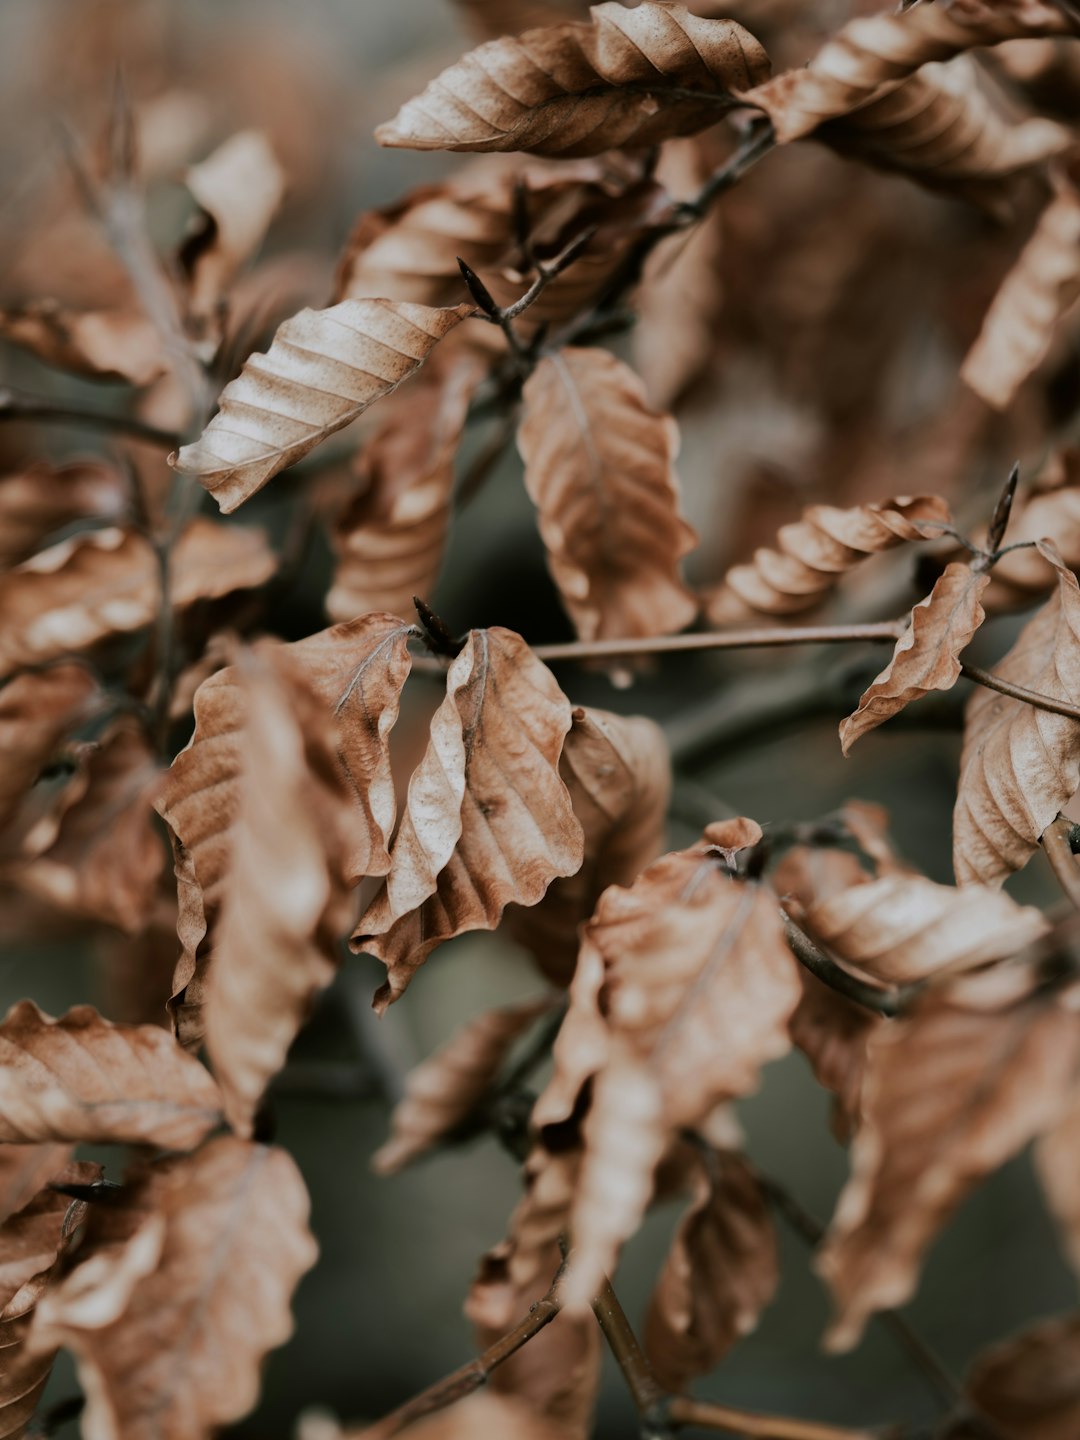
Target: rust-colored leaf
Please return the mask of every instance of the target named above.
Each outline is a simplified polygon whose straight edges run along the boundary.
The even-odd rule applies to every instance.
[[[0,829],[6,828],[16,815],[42,769],[50,762],[64,737],[96,712],[102,699],[96,682],[88,670],[78,664],[59,664],[41,671],[15,676],[0,688]]]
[[[438,1051],[411,1071],[407,1078],[404,1096],[391,1115],[391,1136],[373,1157],[373,1168],[382,1175],[394,1174],[436,1146],[470,1116],[492,1086],[516,1041],[551,1006],[549,1001],[539,1000],[481,1013],[455,1033]]]
[[[147,1216],[117,1253],[93,1253],[40,1302],[30,1342],[34,1350],[63,1345],[74,1353],[88,1404],[81,1425],[86,1440],[195,1440],[249,1412],[258,1397],[260,1361],[291,1334],[290,1300],[298,1280],[314,1263],[318,1250],[307,1226],[309,1201],[299,1171],[286,1152],[220,1136],[190,1156],[151,1168],[128,1203]]]
[[[996,885],[1025,865],[1037,847],[1040,836],[1077,789],[1080,778],[1080,722],[982,688],[968,700],[959,784],[953,823],[953,860],[958,882]],[[1039,551],[1057,570],[1057,591],[1024,628],[1010,652],[993,670],[1002,679],[1073,705],[1080,701],[1080,588],[1075,577],[1050,545],[1040,542]]]
[[[678,443],[675,422],[648,409],[642,383],[625,364],[603,350],[569,348],[544,357],[524,387],[525,409],[517,441],[526,465],[525,483],[539,512],[539,525],[548,553],[548,563],[566,607],[582,639],[654,635],[680,630],[694,618],[698,606],[680,576],[680,560],[696,544],[696,536],[681,514],[674,460]]]
[[[699,1169],[690,1205],[681,1220],[652,1295],[645,1330],[645,1346],[658,1380],[669,1391],[681,1390],[688,1381],[713,1369],[735,1343],[754,1328],[762,1310],[771,1300],[779,1280],[777,1244],[768,1203],[747,1163],[735,1152],[714,1152]]]
[[[909,631],[898,641],[889,664],[861,697],[857,710],[840,724],[842,750],[846,755],[857,739],[930,692],[950,689],[961,675],[960,655],[986,617],[979,599],[991,580],[988,574],[977,572],[968,564],[956,562],[947,566],[928,597],[913,609]]]
[[[571,721],[570,706],[550,673],[518,635],[501,628],[473,631],[447,673],[447,696],[432,721],[428,749],[410,781],[407,805],[392,851],[392,862],[384,884],[361,918],[352,938],[353,949],[374,954],[387,965],[387,980],[375,1000],[379,1009],[399,998],[429,954],[442,942],[471,929],[494,929],[508,903],[535,905],[554,878],[574,874],[583,862],[583,837],[557,766]]]
[[[203,1067],[181,1049],[171,1037],[158,1027],[113,1025],[90,1006],[77,1006],[56,1020],[44,1014],[30,1001],[22,1001],[9,1010],[0,1026],[0,1142],[33,1141],[151,1144],[168,1149],[191,1149],[221,1122],[221,1105],[216,1085]]]
[[[860,1121],[851,1150],[851,1176],[841,1197],[818,1265],[836,1300],[837,1317],[827,1340],[833,1350],[847,1350],[857,1343],[869,1314],[904,1304],[915,1290],[922,1257],[929,1243],[976,1184],[1058,1120],[1071,1090],[1080,1058],[1080,1031],[1076,1015],[1056,1002],[1036,997],[997,1011],[964,1008],[944,998],[927,999],[909,1019],[876,1028],[869,1041],[859,1109]]]
[[[520,151],[559,156],[594,155],[615,148],[645,148],[678,134],[692,134],[714,123],[733,102],[733,91],[748,88],[768,75],[768,59],[754,38],[732,21],[701,21],[682,6],[645,2],[632,11],[611,3],[591,7],[591,23],[567,23],[489,42],[450,67],[375,134],[381,144],[408,148],[468,151]]]
[[[269,352],[250,355],[241,374],[227,385],[218,400],[218,412],[197,440],[181,448],[169,461],[178,471],[196,476],[226,513],[233,511],[283,469],[303,457],[328,436],[353,421],[372,403],[391,392],[418,369],[435,345],[474,310],[469,304],[441,310],[384,300],[349,300],[325,310],[303,310],[279,326]]]
[[[54,1142],[50,1143],[4,1144],[0,1151],[0,1225],[31,1201],[48,1182],[57,1177],[70,1158],[71,1146]]]
[[[977,1358],[967,1378],[964,1390],[977,1412],[994,1426],[994,1433],[1003,1440],[1072,1440],[1080,1428],[1080,1316],[1064,1316],[1040,1322],[987,1350]]]

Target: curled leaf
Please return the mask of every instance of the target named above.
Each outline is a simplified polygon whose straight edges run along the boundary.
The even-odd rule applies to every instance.
[[[753,85],[768,73],[768,59],[754,38],[732,21],[701,21],[681,5],[645,2],[633,11],[611,2],[592,7],[590,22],[559,25],[489,42],[450,67],[375,134],[381,144],[408,148],[468,151],[524,151],[549,155],[595,155],[612,148],[646,148],[674,135],[694,133],[714,123],[734,103],[733,92]]]
[[[31,557],[49,536],[80,519],[120,519],[128,510],[130,503],[130,484],[120,470],[102,461],[85,460],[54,466],[44,462],[36,462],[17,473],[0,478],[0,568],[6,569]]]
[[[525,463],[525,484],[539,512],[539,527],[548,552],[548,563],[566,607],[582,639],[654,635],[679,630],[692,621],[698,607],[680,575],[680,560],[696,544],[696,536],[681,514],[674,462],[678,441],[673,420],[649,410],[641,382],[627,366],[603,350],[569,348],[543,358],[524,388],[525,408],[517,442]]]
[[[14,677],[0,689],[0,830],[12,821],[41,771],[53,757],[62,739],[97,710],[101,698],[97,683],[87,669],[77,664],[59,664],[38,672],[30,672]]]
[[[156,325],[135,309],[76,311],[54,300],[43,300],[0,311],[0,335],[28,349],[47,364],[88,378],[121,379],[134,386],[146,386],[168,370],[168,358]]]
[[[233,511],[283,469],[304,456],[328,436],[353,421],[373,402],[388,394],[418,369],[435,345],[474,310],[469,305],[438,309],[383,300],[349,300],[325,310],[303,310],[279,326],[269,352],[250,355],[240,376],[230,382],[220,396],[218,412],[197,440],[181,448],[170,461],[178,471],[196,476],[226,513]]]

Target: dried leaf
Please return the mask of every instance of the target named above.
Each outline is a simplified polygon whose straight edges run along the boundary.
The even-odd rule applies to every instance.
[[[27,348],[45,363],[90,378],[119,379],[135,386],[146,386],[166,372],[169,361],[157,326],[137,310],[114,310],[76,311],[55,300],[40,300],[15,308],[0,310],[0,336]]]
[[[700,21],[682,6],[644,2],[632,11],[611,3],[591,7],[591,23],[569,23],[489,42],[450,67],[375,134],[381,144],[408,148],[471,151],[519,151],[561,156],[594,155],[613,148],[645,148],[678,134],[692,134],[714,123],[733,102],[733,92],[754,85],[768,73],[768,59],[753,37],[732,21]]]
[[[1035,230],[997,294],[985,318],[982,329],[961,368],[961,377],[984,401],[998,409],[1007,409],[1023,382],[1036,371],[1049,352],[1057,327],[1070,306],[1080,297],[1080,195],[1074,189],[1063,189],[1044,211]]]
[[[817,53],[806,67],[781,74],[742,96],[745,102],[766,111],[781,144],[802,138],[827,121],[859,111],[868,102],[897,89],[927,63],[945,61],[969,49],[1022,37],[1069,33],[1069,23],[1061,8],[1049,3],[1022,4],[1010,2],[972,9],[964,5],[916,4],[899,11],[854,18]]]
[[[583,861],[582,830],[557,767],[571,719],[570,706],[550,673],[518,635],[501,628],[472,631],[447,674],[447,696],[432,721],[427,752],[410,780],[407,806],[392,850],[392,862],[383,886],[361,918],[352,938],[353,949],[374,954],[387,965],[387,980],[375,999],[379,1010],[399,998],[431,951],[444,941],[472,929],[494,929],[508,903],[535,905],[553,878],[574,874]]]
[[[446,1044],[408,1074],[404,1096],[391,1115],[391,1136],[373,1156],[373,1168],[381,1175],[394,1174],[439,1144],[468,1118],[493,1085],[518,1038],[551,1006],[546,999],[483,1012],[455,1033]]]
[[[456,0],[457,5],[473,28],[484,38],[498,38],[511,34],[518,34],[525,30],[559,23],[582,13],[585,8],[583,0],[537,0]]]
[[[909,631],[898,641],[889,664],[864,693],[855,712],[840,724],[841,745],[845,756],[859,738],[928,693],[951,689],[962,672],[959,656],[985,618],[980,598],[991,580],[988,573],[978,573],[968,564],[957,562],[948,565],[928,596],[913,609]]]
[[[1059,1121],[1039,1138],[1033,1149],[1035,1169],[1050,1210],[1057,1224],[1065,1251],[1075,1272],[1080,1276],[1080,1096],[1074,1094]]]
[[[231,826],[228,883],[222,900],[205,1002],[206,1047],[222,1090],[227,1118],[239,1135],[251,1136],[257,1108],[268,1083],[284,1063],[292,1041],[307,1018],[315,995],[334,979],[340,956],[339,946],[354,917],[347,860],[366,844],[368,826],[337,761],[333,716],[302,678],[304,671],[285,662],[297,652],[265,646],[243,658],[236,672],[246,719],[241,738],[242,769],[236,781],[236,815]]]
[[[699,1166],[691,1204],[682,1217],[650,1301],[644,1337],[646,1350],[659,1383],[670,1392],[682,1389],[688,1381],[713,1369],[740,1338],[754,1329],[762,1310],[772,1298],[779,1281],[777,1246],[769,1205],[752,1171],[737,1153],[713,1152],[705,1167]]]
[[[1008,874],[1023,867],[1037,847],[1040,836],[1077,789],[1080,778],[1080,722],[982,688],[968,700],[959,784],[953,824],[953,862],[959,884],[999,885]],[[1040,553],[1057,568],[1057,591],[1024,628],[1011,651],[993,670],[1002,679],[1059,700],[1080,702],[1080,588],[1051,545],[1040,542]]]
[[[848,1350],[857,1342],[870,1313],[904,1304],[914,1292],[922,1256],[928,1245],[973,1186],[1057,1121],[1071,1090],[1080,1057],[1080,1029],[1075,1015],[1053,1001],[1031,998],[997,1012],[962,1008],[944,998],[925,1001],[910,1018],[877,1028],[869,1040],[858,1127],[851,1151],[851,1174],[817,1263],[836,1300],[838,1315],[826,1341],[832,1350]]]
[[[257,250],[284,193],[285,178],[267,138],[259,131],[247,130],[234,135],[186,173],[186,183],[202,212],[182,247],[180,259],[188,278],[188,307],[191,317],[204,321],[212,318],[230,281]]]
[[[19,886],[65,911],[112,925],[135,935],[146,927],[156,906],[159,882],[167,864],[166,852],[154,824],[152,802],[161,780],[156,757],[141,728],[129,720],[117,721],[89,753],[80,772],[60,798],[55,834],[46,848],[38,849],[31,834],[28,842],[35,858],[15,872]]]
[[[14,677],[0,688],[0,830],[12,822],[39,775],[54,756],[61,741],[98,709],[102,698],[96,682],[88,670],[77,664],[64,664]]]
[[[40,1303],[32,1336],[34,1349],[61,1344],[73,1351],[88,1404],[81,1426],[87,1440],[152,1440],[165,1435],[193,1440],[245,1415],[257,1400],[260,1361],[291,1334],[290,1300],[298,1279],[313,1265],[318,1251],[307,1226],[309,1203],[299,1171],[286,1152],[220,1136],[190,1156],[150,1169],[132,1202],[150,1215],[116,1256],[92,1255]]]
[[[480,1437],[496,1437],[500,1440],[562,1440],[566,1433],[561,1425],[533,1413],[526,1404],[501,1394],[485,1391],[471,1396],[447,1409],[412,1424],[399,1433],[407,1440],[476,1440]],[[362,1432],[372,1440],[379,1440],[378,1427],[372,1432]]]
[[[1080,451],[1069,449],[1056,454],[1038,478],[1035,489],[1027,493],[1021,492],[1014,503],[1007,534],[1009,545],[1050,538],[1070,569],[1080,569]],[[985,609],[992,614],[1005,609],[1025,608],[1057,587],[1057,570],[1035,547],[1010,550],[996,562],[991,573],[991,584],[984,598]],[[976,535],[976,543],[985,543],[985,535]]]
[[[23,667],[39,665],[90,649],[109,636],[133,633],[150,625],[160,609],[159,566],[149,541],[137,534],[115,528],[79,534],[55,545],[0,577],[0,679]],[[187,527],[174,549],[170,593],[174,609],[183,610],[198,601],[219,598],[237,590],[259,587],[273,575],[277,563],[262,530],[232,525],[227,526],[200,518]]]
[[[990,1421],[1001,1440],[1073,1440],[1080,1427],[1080,1316],[1065,1316],[1041,1322],[982,1353],[968,1375],[965,1389],[978,1414]]]
[[[0,1150],[0,1226],[30,1202],[47,1183],[57,1177],[69,1160],[72,1146],[58,1143],[18,1144],[6,1143]]]
[[[325,603],[329,617],[340,622],[374,610],[408,613],[413,596],[430,597],[440,570],[449,526],[456,451],[463,432],[471,396],[482,375],[478,366],[465,362],[440,375],[429,368],[359,454],[354,470],[358,483],[357,493],[336,521],[332,537],[336,558],[333,582]]]
[[[0,1025],[0,1141],[23,1143],[29,1141],[150,1144],[169,1149],[191,1149],[221,1122],[222,1115],[217,1088],[206,1070],[157,1026],[117,1026],[101,1017],[91,1006],[76,1006],[57,1020],[44,1014],[30,1001],[22,1001],[10,1009]]]
[[[696,536],[680,512],[678,483],[673,464],[678,442],[675,422],[648,409],[641,382],[627,366],[607,352],[593,349],[564,349],[543,358],[524,388],[525,409],[517,441],[526,466],[525,484],[539,511],[539,526],[548,551],[548,563],[566,607],[582,639],[655,635],[680,630],[694,618],[698,606],[680,577],[680,559],[696,544]]]
[[[269,352],[250,355],[240,376],[229,383],[219,398],[219,410],[197,441],[181,448],[169,461],[178,471],[196,476],[226,513],[233,511],[283,469],[304,456],[329,435],[353,421],[374,401],[388,394],[418,369],[435,345],[474,310],[469,304],[441,310],[382,300],[347,300],[326,310],[302,310],[279,327]]]
[[[662,730],[644,717],[622,717],[600,710],[576,708],[560,759],[559,772],[569,791],[573,811],[584,830],[584,862],[575,875],[553,881],[539,903],[526,910],[511,909],[507,916],[509,933],[534,954],[546,978],[565,987],[573,976],[579,947],[579,925],[590,916],[599,897],[609,884],[630,884],[661,849],[671,786],[670,759]]]
[[[127,513],[130,503],[130,485],[121,471],[103,461],[79,460],[55,467],[43,461],[34,463],[21,472],[0,478],[0,569],[6,569],[31,557],[50,535],[81,519],[120,519]]]
[[[803,995],[789,1022],[792,1043],[806,1056],[817,1082],[835,1097],[830,1127],[842,1144],[849,1141],[856,1125],[868,1042],[874,1030],[884,1022],[870,1010],[856,1004],[805,971],[801,975]]]
[[[908,542],[937,536],[950,519],[947,503],[935,496],[902,496],[883,502],[844,509],[818,504],[806,508],[799,522],[783,526],[777,534],[777,549],[758,548],[752,564],[738,564],[729,570],[720,586],[707,598],[707,617],[715,625],[738,622],[756,614],[783,616],[809,610],[826,600],[844,575],[868,556]]]

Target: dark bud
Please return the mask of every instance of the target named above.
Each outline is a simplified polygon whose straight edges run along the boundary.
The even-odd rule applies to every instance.
[[[459,268],[466,286],[471,296],[478,306],[488,317],[493,319],[497,318],[499,307],[479,277],[463,259],[456,257]]]
[[[419,597],[413,596],[413,603],[425,633],[427,642],[434,653],[453,659],[460,653],[464,642],[456,639],[451,634],[444,621]]]
[[[1019,462],[1013,466],[997,503],[990,523],[987,544],[990,555],[996,554],[1000,547],[1008,524],[1019,478]]]

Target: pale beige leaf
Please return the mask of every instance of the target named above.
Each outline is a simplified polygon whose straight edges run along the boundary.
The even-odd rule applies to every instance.
[[[575,875],[553,881],[540,903],[524,911],[513,906],[507,916],[509,934],[533,953],[545,978],[565,986],[574,974],[579,945],[579,925],[590,916],[601,893],[611,884],[630,884],[661,849],[671,786],[670,760],[664,734],[652,721],[642,717],[622,717],[600,710],[577,708],[560,757],[559,772],[568,789],[573,810],[584,831],[584,862]]]
[[[141,727],[128,719],[115,722],[88,753],[79,772],[60,797],[57,818],[47,817],[55,832],[44,849],[36,846],[33,831],[26,840],[34,858],[13,873],[20,887],[63,910],[136,934],[146,928],[157,902],[159,882],[167,864],[166,851],[154,822],[152,803],[161,781],[157,758]]]
[[[177,868],[180,915],[177,929],[184,949],[174,979],[173,1014],[185,1044],[196,1043],[202,1029],[200,1016],[214,931],[229,880],[248,719],[245,693],[232,666],[205,680],[195,695],[195,732],[188,747],[175,758],[158,805],[178,844]],[[338,761],[352,795],[359,827],[342,862],[350,882],[386,872],[390,864],[388,846],[396,815],[396,800],[390,768],[389,744],[403,686],[411,665],[407,647],[408,626],[394,615],[372,614],[318,633],[285,648],[286,661],[318,696],[327,716],[336,720]]]
[[[847,1350],[857,1343],[867,1318],[874,1312],[903,1305],[914,1293],[924,1250],[972,1188],[1060,1118],[1072,1087],[1080,1058],[1080,1030],[1076,1015],[1052,1000],[1036,997],[999,1011],[965,1009],[944,999],[926,1000],[910,1018],[876,1028],[869,1041],[860,1104],[860,1121],[851,1150],[851,1175],[839,1203],[818,1265],[836,1300],[837,1318],[827,1338],[832,1350]]]
[[[951,518],[947,504],[936,496],[899,496],[884,502],[841,509],[826,505],[808,506],[798,522],[783,526],[777,534],[776,548],[758,548],[752,563],[733,566],[707,600],[706,614],[712,624],[736,623],[758,614],[782,616],[809,610],[827,600],[844,575],[869,556],[912,541],[936,537]]]
[[[525,484],[537,508],[550,569],[580,637],[586,640],[662,634],[681,629],[694,618],[698,606],[682,580],[680,562],[698,538],[681,514],[679,485],[673,465],[679,442],[673,420],[648,409],[641,381],[626,365],[604,350],[569,348],[544,357],[526,384],[518,444],[525,463]]]
[[[250,1136],[265,1087],[285,1062],[290,1045],[309,1014],[315,995],[333,980],[340,958],[340,943],[355,918],[346,863],[367,840],[366,821],[338,764],[334,718],[318,694],[308,687],[303,671],[287,663],[297,653],[267,644],[244,656],[236,670],[246,720],[241,737],[242,768],[236,783],[236,814],[230,830],[229,872],[214,940],[214,955],[204,1003],[206,1047],[222,1090],[227,1118],[239,1135]]]
[[[0,1440],[16,1440],[24,1434],[51,1371],[56,1353],[28,1353],[25,1342],[38,1303],[85,1215],[86,1206],[56,1192],[38,1187],[19,1210],[0,1224]],[[82,1162],[65,1167],[55,1157],[56,1146],[41,1148],[54,1154],[47,1176],[42,1170],[42,1184],[48,1179],[88,1185],[101,1176],[101,1166]]]
[[[190,1149],[222,1121],[218,1089],[206,1070],[159,1027],[113,1025],[91,1007],[78,1005],[56,1020],[44,1014],[30,1001],[23,1001],[11,1008],[0,1025],[0,1142],[42,1141],[149,1144],[172,1149]]]
[[[290,1300],[298,1280],[315,1262],[318,1250],[307,1226],[309,1202],[299,1171],[286,1152],[223,1136],[208,1143],[193,1155],[151,1169],[131,1201],[151,1215],[107,1266],[96,1266],[93,1254],[40,1302],[31,1341],[35,1348],[61,1344],[74,1353],[87,1402],[81,1432],[89,1440],[198,1440],[249,1412],[258,1397],[260,1361],[291,1334]]]
[[[102,461],[78,460],[55,467],[41,460],[16,473],[0,478],[0,568],[6,569],[31,557],[49,536],[80,519],[120,519],[129,511],[131,498],[130,483],[120,470]]]
[[[120,379],[134,386],[145,386],[166,372],[169,359],[156,325],[135,309],[76,311],[55,300],[40,300],[15,308],[0,310],[0,336],[25,347],[49,365],[89,378]]]
[[[211,319],[230,281],[257,250],[284,193],[285,178],[267,138],[257,130],[245,130],[234,135],[186,173],[186,184],[202,212],[183,244],[180,259],[188,278],[188,310],[198,320]]]
[[[838,960],[886,983],[904,983],[952,976],[1010,957],[1048,932],[1049,926],[1040,911],[1030,906],[1021,906],[1005,893],[975,884],[959,888],[939,884],[919,875],[892,874],[861,884],[813,904],[804,914],[805,929]]]
[[[953,823],[953,861],[958,882],[998,885],[1011,873],[1023,867],[1036,849],[1042,833],[1076,791],[1080,778],[1080,722],[981,688],[968,700],[959,783]],[[1057,567],[1057,591],[1026,625],[1009,654],[993,669],[1003,680],[1075,705],[1080,701],[1080,586],[1050,545],[1040,545],[1041,553]]]
[[[955,562],[947,566],[928,597],[913,608],[909,630],[898,642],[889,664],[864,693],[855,712],[840,724],[841,745],[845,756],[858,739],[928,693],[951,689],[961,674],[960,655],[986,617],[979,599],[990,582],[989,574],[976,572],[969,564]]]
[[[652,1295],[644,1332],[645,1348],[659,1383],[670,1392],[683,1389],[688,1381],[713,1369],[740,1338],[754,1329],[763,1308],[771,1301],[779,1280],[777,1244],[768,1203],[751,1169],[738,1153],[713,1151],[699,1168],[691,1204],[682,1218]]]
[[[967,1377],[965,1392],[979,1415],[990,1421],[1001,1440],[1073,1440],[1080,1431],[1080,1317],[1069,1315],[1042,1321],[980,1354]]]
[[[1080,296],[1080,193],[1066,187],[1051,201],[991,305],[980,333],[962,366],[961,377],[984,401],[998,409],[1007,409],[1019,388],[1047,356],[1059,324],[1068,309]]]
[[[269,352],[250,355],[241,374],[219,396],[219,411],[196,441],[181,448],[169,461],[178,471],[196,476],[226,513],[233,511],[283,469],[304,456],[329,435],[349,424],[375,401],[391,392],[418,369],[435,345],[474,310],[469,304],[441,310],[384,300],[348,300],[325,310],[303,310],[279,326]]]
[[[112,528],[82,534],[60,542],[0,577],[0,679],[20,669],[85,651],[111,636],[136,632],[151,625],[161,606],[159,567],[150,542],[136,533]],[[274,572],[277,563],[261,529],[222,524],[199,518],[188,526],[174,548],[170,594],[175,609],[264,584]]]
[[[701,21],[680,5],[645,2],[632,11],[612,2],[591,7],[591,22],[559,25],[489,42],[451,66],[375,134],[381,144],[408,148],[471,151],[521,151],[560,156],[595,155],[612,148],[647,148],[675,135],[695,133],[716,122],[733,103],[733,91],[748,88],[768,75],[768,59],[754,38],[733,21]]]
[[[1035,1169],[1050,1210],[1057,1224],[1064,1250],[1076,1274],[1080,1277],[1080,1094],[1073,1094],[1067,1108],[1057,1123],[1037,1140],[1033,1152]]]
[[[88,670],[78,664],[63,664],[13,677],[0,690],[0,829],[6,827],[14,818],[41,771],[53,757],[64,737],[98,711],[102,698],[96,682]]]
[[[746,103],[760,107],[769,117],[781,144],[806,136],[826,121],[848,115],[901,85],[925,64],[943,62],[967,50],[1026,36],[1067,34],[1070,22],[1058,6],[1048,3],[1022,4],[1012,0],[1000,5],[916,4],[897,12],[855,18],[823,46],[806,67],[782,74],[742,96]]]
[[[450,522],[455,456],[463,432],[471,396],[483,374],[479,366],[466,361],[441,374],[428,367],[413,387],[396,399],[399,403],[380,430],[362,447],[354,467],[357,488],[355,496],[337,518],[332,536],[336,564],[325,607],[330,618],[341,622],[375,610],[407,614],[414,596],[430,598],[440,570]]]
[[[535,905],[554,878],[574,874],[583,862],[583,837],[557,766],[572,718],[569,704],[551,674],[518,635],[501,628],[473,631],[447,673],[447,695],[431,723],[428,750],[410,780],[407,805],[392,851],[392,862],[383,886],[361,918],[352,938],[353,949],[374,954],[387,965],[387,980],[375,999],[379,1009],[399,998],[431,951],[444,941],[471,929],[494,929],[508,903]]]
[[[394,1174],[437,1145],[471,1115],[496,1080],[517,1039],[551,1006],[545,999],[481,1013],[459,1030],[437,1051],[408,1074],[404,1095],[391,1115],[391,1136],[373,1156],[373,1167],[380,1175]]]

